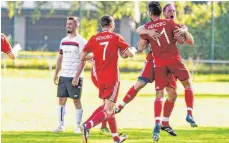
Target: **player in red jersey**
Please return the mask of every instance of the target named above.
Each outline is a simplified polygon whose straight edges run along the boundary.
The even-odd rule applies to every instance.
[[[175,33],[177,24],[172,20],[164,20],[160,19],[160,15],[162,11],[159,2],[151,2],[149,5],[149,9],[150,17],[152,21],[146,24],[145,23],[145,28],[150,30],[153,29],[159,31],[161,35],[160,39],[155,40],[151,37],[147,35],[141,35],[141,39],[142,38],[149,41],[152,49],[153,55],[155,60],[155,64],[156,68],[155,69],[156,91],[156,98],[154,106],[156,124],[153,133],[153,140],[158,141],[160,137],[160,120],[159,120],[161,113],[162,108],[162,104],[161,100],[164,95],[163,90],[168,83],[167,77],[169,72],[173,73],[181,82],[185,89],[185,96],[186,102],[188,109],[188,113],[186,119],[191,125],[192,127],[196,127],[197,125],[192,117],[193,100],[194,98],[193,93],[191,87],[191,83],[189,73],[183,63],[176,46]],[[180,34],[186,34],[185,32]]]
[[[89,53],[93,53],[95,62],[99,91],[99,98],[105,100],[103,105],[98,108],[96,113],[92,119],[81,126],[82,131],[83,135],[83,142],[87,143],[88,138],[89,130],[93,127],[105,120],[107,120],[115,143],[120,143],[126,140],[127,136],[121,136],[120,139],[117,132],[117,128],[116,123],[114,111],[115,103],[117,99],[118,95],[120,81],[119,83],[118,53],[121,49],[123,56],[133,57],[135,53],[133,49],[125,42],[121,36],[113,32],[115,26],[113,17],[108,15],[104,15],[101,19],[102,32],[98,33],[89,40],[83,51],[81,55],[81,62],[80,64],[81,70],[78,70],[76,76],[73,78],[77,81],[79,75],[82,71],[83,67],[86,57]]]
[[[167,132],[171,135],[175,136],[176,134],[176,133],[170,126],[169,122],[169,118],[173,109],[177,96],[176,90],[176,78],[173,74],[169,73],[168,76],[168,85],[166,86],[166,90],[168,93],[168,97],[164,104],[163,111],[163,116],[161,125],[161,129]],[[175,37],[178,43],[182,44],[185,42],[190,45],[193,45],[194,43],[192,35],[187,32],[188,28],[182,25],[181,28],[177,29],[176,32],[177,32]],[[165,19],[174,19],[176,16],[176,11],[175,7],[171,4],[167,4],[163,9],[163,12]],[[144,34],[148,34],[155,39],[160,37],[156,33],[152,28],[152,30],[148,30],[143,27],[145,26],[140,26],[136,31],[139,35]],[[139,45],[140,49],[145,47],[147,43],[148,42],[140,38],[139,43]],[[184,35],[179,35],[182,33],[187,33]]]
[[[13,47],[15,48],[12,48],[9,42],[6,37],[2,32],[1,35],[1,51],[8,55],[9,58],[11,59],[15,59],[17,57],[18,53],[19,50],[20,52],[21,48],[19,44],[17,44]]]
[[[87,61],[92,64],[91,75],[91,79],[94,85],[98,88],[97,76],[96,71],[95,65],[94,61],[95,62],[93,58],[93,56]],[[107,126],[107,120],[106,120],[101,123],[100,134],[103,135],[107,136],[111,136],[111,134],[109,128]],[[90,121],[94,116],[97,112],[96,110],[85,122]]]
[[[139,75],[138,80],[136,84],[130,88],[126,95],[116,109],[116,113],[119,113],[126,105],[127,104],[134,99],[139,91],[148,83],[152,83],[154,80],[154,68],[153,70],[154,64],[152,55],[152,51],[147,54],[145,66],[142,71],[140,77]],[[166,90],[168,94],[168,97],[164,105],[163,112],[162,126],[161,129],[169,133],[170,135],[174,136],[178,135],[176,133],[171,127],[169,123],[169,118],[173,109],[177,96],[176,89],[176,77],[170,73],[168,77],[169,81],[167,87],[166,85]],[[164,7],[163,11],[165,19],[174,19],[176,16],[176,12],[175,8],[172,4],[168,4]],[[145,34],[150,34],[151,37],[158,38],[160,37],[160,34],[155,31],[151,30],[145,30],[143,26],[143,30],[141,27],[139,30],[138,28],[136,32],[140,34],[144,33]],[[148,44],[147,41],[140,39],[138,43],[139,47],[141,48],[138,50],[142,52],[141,47],[145,48],[146,44]],[[189,40],[182,37],[181,36],[181,40],[185,40],[189,42]],[[186,27],[182,27],[180,30],[186,29]],[[181,41],[182,44],[185,41]]]

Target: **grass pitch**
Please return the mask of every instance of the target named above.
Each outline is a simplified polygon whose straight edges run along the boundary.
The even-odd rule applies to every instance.
[[[65,125],[67,132],[58,134],[50,133],[57,125],[57,100],[56,95],[57,87],[53,84],[52,75],[49,71],[23,70],[3,70],[1,82],[1,119],[2,141],[4,143],[77,143],[81,143],[81,137],[73,133],[75,126],[75,111],[72,101],[68,100],[66,107]],[[186,109],[184,98],[180,95],[183,94],[183,89],[179,83],[178,90],[179,95],[172,114],[170,120],[171,125],[178,133],[178,137],[173,137],[164,132],[161,133],[161,138],[159,142],[164,143],[228,143],[229,123],[228,104],[229,106],[229,84],[225,82],[194,82],[195,96],[195,106],[194,115],[199,127],[193,130],[185,121]],[[155,95],[154,84],[149,84],[139,93],[135,100],[130,103],[126,107],[121,113],[117,115],[117,124],[120,129],[128,134],[130,138],[125,142],[130,143],[153,143],[151,135],[153,124],[153,103]],[[85,74],[82,101],[84,111],[83,120],[86,120],[95,108],[102,103],[98,98],[97,91],[90,79],[90,75],[87,71]],[[137,80],[128,79],[127,76],[121,74],[121,82],[119,102],[128,90]],[[112,143],[112,139],[99,135],[98,127],[92,130],[89,143]],[[138,76],[137,72],[131,76]]]
[[[229,128],[216,128],[210,127],[212,128],[207,128],[189,129],[191,128],[183,129],[176,129],[178,136],[175,137],[171,136],[164,132],[161,132],[161,138],[158,143],[228,143],[229,141],[228,135],[229,129]],[[71,132],[59,133],[41,132],[38,131],[34,132],[3,132],[2,135],[2,143],[81,143],[81,136],[73,133]],[[124,131],[129,136],[128,140],[125,141],[125,143],[152,143],[154,142],[151,137],[151,132],[153,132],[149,129],[125,129],[121,131]],[[95,130],[90,133],[89,142],[90,143],[112,143],[112,139],[108,137],[103,136],[99,134],[98,130]]]

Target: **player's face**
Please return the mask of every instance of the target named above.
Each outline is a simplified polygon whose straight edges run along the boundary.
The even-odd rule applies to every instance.
[[[74,20],[67,20],[66,25],[66,32],[70,34],[71,33],[75,32],[76,30],[76,22],[75,24]]]
[[[169,7],[168,5],[164,13],[165,20],[166,19],[174,19],[176,16],[176,10],[174,6],[173,5],[169,5]]]

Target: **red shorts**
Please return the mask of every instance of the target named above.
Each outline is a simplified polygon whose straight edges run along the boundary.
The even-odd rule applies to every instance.
[[[176,89],[177,87],[177,83],[176,85],[177,79],[174,74],[170,73],[169,73],[167,77],[168,83],[167,85],[168,87]]]
[[[139,77],[138,76],[138,80],[140,80],[146,83],[152,83],[154,80],[154,62],[152,61],[146,61],[145,63],[145,67],[143,68]]]
[[[111,101],[115,103],[116,103],[118,95],[120,83],[118,80],[115,85],[111,86],[106,85],[98,83],[100,84],[98,84],[99,90],[99,98],[104,99],[110,100]]]
[[[183,63],[179,62],[174,64],[162,67],[156,67],[155,70],[155,84],[156,90],[161,90],[165,88],[167,86],[172,87],[170,86],[174,86],[174,82],[178,79],[181,81],[182,81],[186,80],[190,78],[190,75],[187,69]],[[172,75],[172,77],[169,76],[170,72]]]

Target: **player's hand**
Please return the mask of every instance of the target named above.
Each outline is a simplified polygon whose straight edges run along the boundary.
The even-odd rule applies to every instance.
[[[189,30],[185,27],[179,27],[177,26],[174,28],[178,28],[173,32],[175,32],[175,36],[185,35],[184,34]]]
[[[160,39],[161,34],[156,31],[155,29],[150,29],[152,30],[147,30],[147,34],[155,40],[156,41],[159,37]]]
[[[72,86],[75,87],[78,85],[79,79],[78,77],[74,77],[72,81]]]
[[[17,55],[18,57],[18,52],[22,49],[20,44],[18,43],[16,44],[15,44],[12,50],[12,52],[16,59]]]
[[[56,74],[53,79],[55,85],[58,85],[58,76]]]

